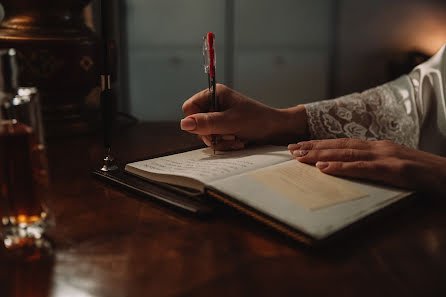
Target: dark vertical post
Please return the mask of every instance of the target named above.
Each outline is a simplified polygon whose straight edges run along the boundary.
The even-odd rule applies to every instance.
[[[126,113],[130,113],[130,100],[128,58],[128,50],[127,9],[127,5],[125,0],[117,0],[117,19],[118,29],[117,44],[119,50],[118,55],[118,65],[119,97],[118,95],[119,100],[118,105],[119,111]]]

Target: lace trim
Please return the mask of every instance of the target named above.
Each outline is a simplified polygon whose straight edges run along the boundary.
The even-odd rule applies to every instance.
[[[341,138],[356,138],[368,140],[391,140],[396,143],[405,145],[413,148],[417,148],[419,139],[419,126],[415,114],[414,106],[407,106],[407,96],[403,98],[399,93],[393,91],[390,83],[366,91],[362,93],[355,93],[335,99],[306,104],[307,115],[309,128],[312,139]]]

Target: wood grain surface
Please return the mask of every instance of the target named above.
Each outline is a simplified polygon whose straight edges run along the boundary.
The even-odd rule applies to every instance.
[[[210,217],[200,218],[109,186],[93,178],[90,171],[100,167],[103,153],[101,137],[90,135],[63,138],[51,141],[48,145],[51,185],[47,196],[56,224],[49,233],[54,247],[51,253],[38,253],[32,257],[25,258],[0,250],[0,296],[108,297],[137,296],[375,296],[446,296],[446,206],[440,202],[443,197],[420,196],[407,203],[358,225],[322,247],[308,248],[269,229],[229,208],[221,206]],[[121,129],[113,147],[115,156],[121,164],[164,152],[182,149],[199,144],[195,137],[181,132],[178,123],[145,123]]]

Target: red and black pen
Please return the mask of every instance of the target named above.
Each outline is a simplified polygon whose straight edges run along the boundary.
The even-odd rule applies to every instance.
[[[209,111],[214,112],[219,111],[218,100],[216,93],[216,88],[215,67],[216,63],[215,48],[215,35],[211,32],[206,34],[203,38],[203,49],[204,67],[204,71],[208,74],[209,104]],[[215,147],[217,143],[217,139],[216,135],[212,135],[212,145],[215,155]]]

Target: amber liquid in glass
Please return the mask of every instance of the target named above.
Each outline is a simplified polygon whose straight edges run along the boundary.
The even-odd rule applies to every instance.
[[[17,244],[21,244],[17,237],[29,237],[28,230],[35,234],[36,230],[32,230],[34,224],[40,228],[47,215],[45,209],[42,197],[46,174],[46,168],[42,166],[43,162],[44,154],[43,148],[36,144],[32,129],[28,126],[14,121],[0,121],[0,212],[3,228],[17,228],[12,232]],[[6,245],[13,244],[10,239]]]

